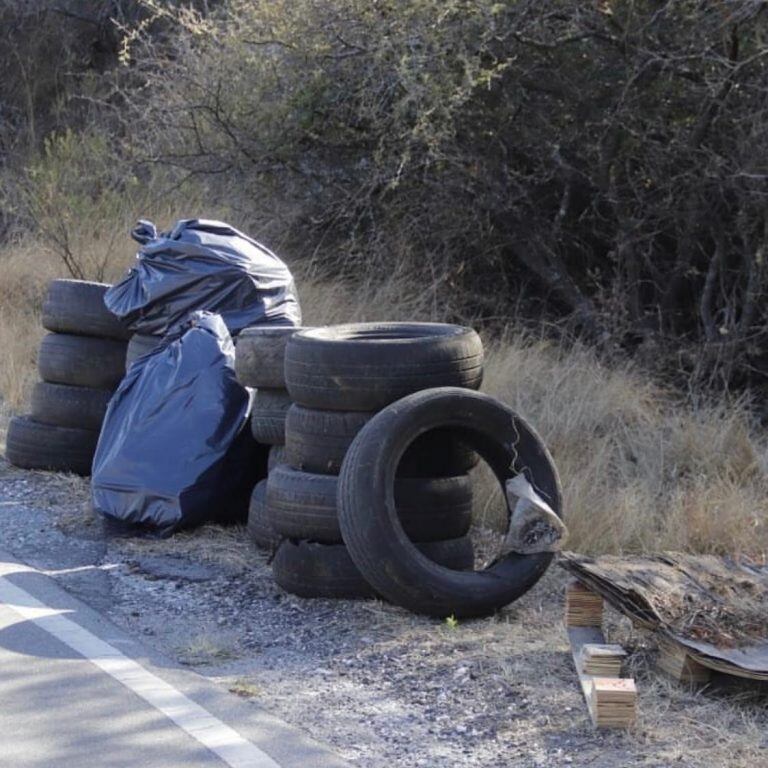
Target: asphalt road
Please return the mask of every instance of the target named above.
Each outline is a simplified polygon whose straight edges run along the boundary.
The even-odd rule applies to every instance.
[[[248,768],[342,768],[347,765],[327,749],[308,740],[300,732],[249,703],[241,701],[210,682],[153,653],[59,587],[52,579],[0,552],[0,766],[11,768],[41,768],[69,766],[92,768],[182,768],[224,766]]]

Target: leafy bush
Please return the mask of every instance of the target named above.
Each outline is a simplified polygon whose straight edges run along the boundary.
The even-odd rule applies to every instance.
[[[566,0],[492,2],[488,0],[354,0],[250,2],[231,0],[207,17],[188,11],[175,15],[179,32],[170,46],[136,36],[132,72],[144,80],[151,104],[142,103],[141,139],[152,147],[151,156],[232,191],[276,231],[290,229],[294,246],[334,273],[388,273],[392,260],[407,258],[422,275],[440,276],[474,313],[489,319],[508,313],[523,296],[526,311],[571,318],[593,338],[647,351],[652,360],[665,338],[693,345],[679,360],[685,374],[746,384],[765,373],[766,309],[757,298],[765,291],[766,187],[766,16],[762,4],[751,2],[607,0],[588,4]]]
[[[113,195],[129,199],[131,177],[150,178],[160,165],[209,189],[205,207],[223,202],[275,246],[310,259],[313,274],[332,274],[338,280],[381,279],[408,271],[459,315],[502,324],[512,315],[565,321],[609,349],[630,350],[647,363],[674,369],[697,384],[765,386],[766,356],[766,205],[768,13],[754,0],[595,0],[507,0],[273,0],[112,0],[108,3],[0,0],[0,59],[13,74],[1,85],[0,162],[10,190],[0,223],[6,233],[19,211],[42,230],[63,256],[68,252],[60,221],[88,205],[113,207]],[[68,149],[60,144],[69,129],[96,148],[95,159],[73,158],[74,173],[53,196]],[[28,194],[18,195],[13,186],[25,167]]]
[[[72,278],[102,280],[114,277],[124,269],[136,245],[127,235],[138,218],[152,216],[166,222],[175,217],[194,215],[206,205],[212,213],[221,207],[202,202],[197,188],[190,183],[182,196],[173,189],[173,180],[159,168],[140,169],[141,175],[134,173],[132,159],[120,153],[120,148],[101,130],[52,132],[44,141],[42,151],[31,156],[26,166],[15,174],[6,173],[0,180],[0,192],[6,213],[13,216],[22,233],[29,233],[59,261]]]
[[[38,149],[49,131],[81,126],[90,109],[87,101],[82,99],[82,81],[91,73],[102,73],[115,64],[121,39],[120,26],[133,26],[148,15],[140,0],[0,0],[0,70],[6,75],[0,86],[0,158],[4,162],[13,161],[15,154],[23,154],[30,149]]]
[[[31,161],[20,179],[12,187],[17,217],[29,222],[43,240],[61,260],[69,275],[77,279],[90,279],[102,280],[117,238],[124,238],[137,207],[137,198],[144,196],[144,191],[137,178],[118,163],[105,136],[98,133],[78,133],[68,130],[60,134],[52,134],[45,140],[43,151]]]

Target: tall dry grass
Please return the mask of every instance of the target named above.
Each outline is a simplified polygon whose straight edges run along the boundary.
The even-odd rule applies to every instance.
[[[768,553],[768,441],[750,423],[748,408],[742,403],[691,406],[662,390],[629,365],[605,366],[590,349],[575,345],[567,348],[511,329],[504,338],[486,339],[487,366],[483,390],[502,399],[531,421],[551,449],[562,478],[571,548],[592,552],[649,551],[668,548],[707,552]],[[0,373],[0,396],[7,410],[23,411],[36,375],[36,349],[43,332],[39,323],[39,309],[47,280],[64,274],[55,256],[28,239],[0,254],[0,347],[4,357]],[[388,282],[364,281],[355,286],[319,280],[300,265],[295,269],[307,325],[372,320],[443,320],[456,318],[444,280],[437,278],[427,286],[397,267]],[[127,236],[110,258],[109,277],[116,277],[131,262],[135,248]],[[490,518],[499,514],[500,498],[490,483],[480,481],[479,496]]]
[[[34,242],[21,240],[10,247],[0,256],[0,354],[2,358],[0,365],[0,402],[8,408],[16,410],[22,407],[35,380],[37,348],[44,332],[40,324],[40,311],[46,283],[60,274],[56,262]]]
[[[748,410],[743,403],[690,406],[656,387],[630,366],[605,367],[590,350],[580,347],[566,349],[518,336],[489,344],[484,388],[530,419],[552,451],[563,482],[566,515],[573,549],[595,552],[647,551],[673,549],[709,552],[768,553],[768,442],[751,427]]]

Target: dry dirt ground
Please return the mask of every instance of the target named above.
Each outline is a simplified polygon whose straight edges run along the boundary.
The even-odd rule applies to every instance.
[[[62,585],[159,650],[301,728],[361,768],[565,766],[619,768],[634,766],[768,767],[768,697],[765,690],[721,687],[687,689],[668,683],[652,670],[653,644],[617,616],[609,616],[609,634],[632,648],[631,664],[640,692],[639,723],[627,732],[596,732],[589,723],[561,622],[564,575],[557,567],[526,597],[492,618],[450,625],[374,601],[308,601],[285,594],[273,583],[266,556],[251,548],[242,529],[206,528],[165,541],[111,538],[89,510],[87,480],[60,475],[16,470],[0,458],[0,546],[57,578]]]

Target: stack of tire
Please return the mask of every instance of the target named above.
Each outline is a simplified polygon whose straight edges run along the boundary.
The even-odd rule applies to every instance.
[[[49,332],[43,339],[38,352],[38,370],[41,380],[33,389],[30,414],[13,418],[9,426],[6,444],[6,456],[11,463],[22,468],[52,470],[88,475],[109,400],[125,373],[125,355],[129,333],[104,305],[103,296],[110,285],[79,280],[57,279],[50,284],[43,306],[42,325]]]
[[[383,323],[328,327],[295,333],[287,343],[285,355],[285,380],[292,404],[286,418],[286,464],[273,467],[267,482],[265,515],[280,542],[272,563],[276,582],[287,591],[303,597],[352,598],[373,596],[375,592],[354,564],[343,542],[337,511],[338,476],[347,450],[362,427],[381,409],[411,393],[433,387],[452,386],[478,389],[483,377],[483,349],[475,331],[458,326],[428,323]],[[405,534],[428,559],[455,570],[472,569],[475,555],[468,535],[472,511],[472,489],[468,471],[477,461],[476,454],[464,446],[450,430],[443,429],[423,434],[406,450],[399,463],[394,484],[394,501]]]
[[[252,390],[251,429],[254,439],[261,444],[270,446],[268,472],[284,461],[285,427],[287,413],[292,401],[285,387],[284,368],[285,348],[291,336],[298,331],[307,329],[290,326],[264,326],[245,328],[236,339],[236,374],[241,384]],[[251,540],[260,548],[272,550],[279,544],[279,539],[271,527],[267,510],[267,479],[257,482],[251,497],[247,529]]]

